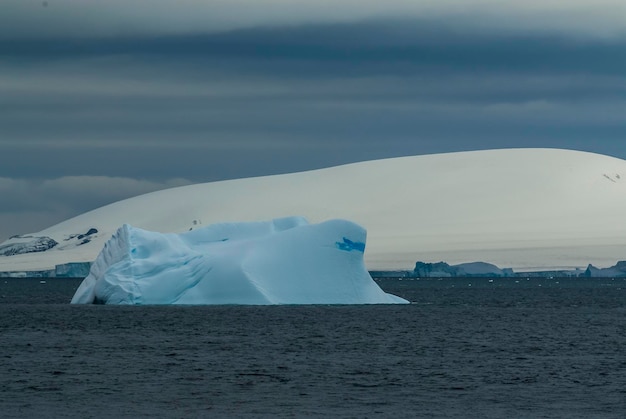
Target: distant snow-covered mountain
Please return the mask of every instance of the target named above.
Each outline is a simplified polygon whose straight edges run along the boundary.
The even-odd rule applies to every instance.
[[[342,217],[360,224],[369,231],[365,258],[368,269],[412,269],[416,261],[445,261],[451,264],[484,261],[519,271],[584,268],[590,264],[604,268],[626,258],[626,160],[583,152],[553,149],[504,149],[407,157],[370,161],[305,172],[207,183],[162,190],[117,202],[77,216],[39,232],[12,238],[0,245],[0,271],[38,270],[69,262],[93,261],[106,241],[124,222],[145,229],[163,232],[181,232],[217,222],[266,220],[300,214],[313,222]]]

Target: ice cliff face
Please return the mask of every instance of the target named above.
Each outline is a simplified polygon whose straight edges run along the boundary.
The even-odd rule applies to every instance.
[[[266,222],[217,224],[180,234],[164,234],[138,229],[126,224],[108,241],[92,266],[90,272],[74,295],[71,303],[142,304],[336,304],[407,303],[403,299],[386,293],[372,280],[363,263],[366,234],[364,229],[349,221],[333,220],[318,224],[308,224],[304,218],[288,217]]]

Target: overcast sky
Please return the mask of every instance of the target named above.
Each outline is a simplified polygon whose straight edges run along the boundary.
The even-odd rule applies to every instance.
[[[592,151],[626,159],[626,3],[622,0],[570,1],[431,0],[306,0],[1,0],[0,5],[0,242],[13,234],[35,232],[77,214],[120,199],[161,188],[199,182],[304,170],[363,160],[430,153],[510,147],[555,147]]]

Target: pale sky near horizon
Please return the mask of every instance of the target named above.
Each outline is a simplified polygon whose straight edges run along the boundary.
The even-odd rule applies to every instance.
[[[3,0],[0,4],[0,242],[14,234],[34,232],[88,210],[124,198],[162,188],[200,182],[305,170],[364,160],[430,153],[514,147],[543,147],[577,149],[626,158],[626,3],[622,0],[579,1],[391,0],[384,2],[364,0],[133,0]]]

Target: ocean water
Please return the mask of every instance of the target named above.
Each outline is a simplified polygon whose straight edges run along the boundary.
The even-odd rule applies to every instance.
[[[379,280],[383,289],[413,301],[411,305],[349,306],[206,306],[178,307],[70,306],[68,302],[80,281],[57,279],[0,279],[0,418],[58,417],[292,417],[591,418],[624,418],[626,414],[626,279],[481,279]]]

